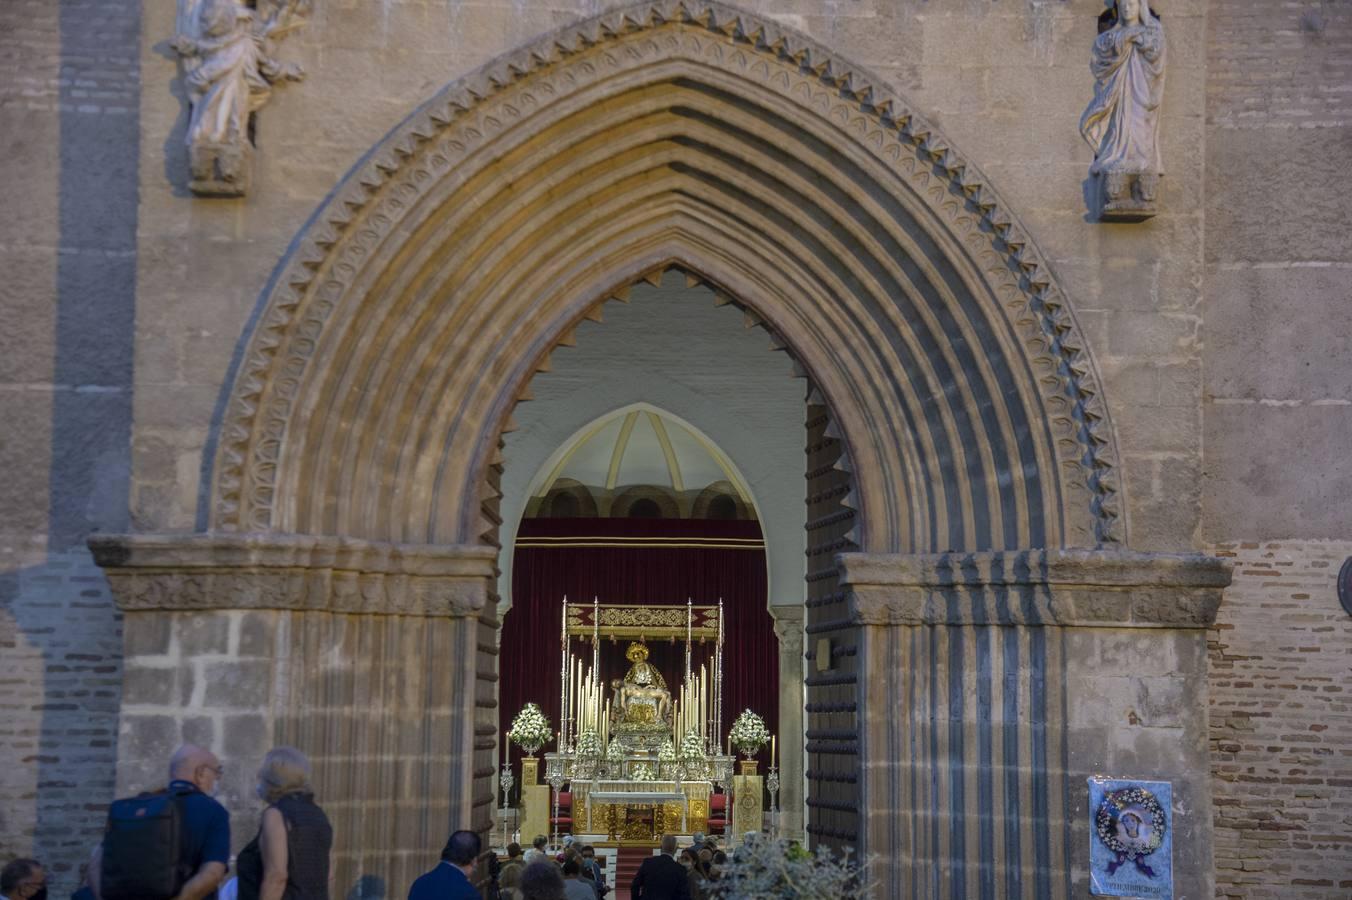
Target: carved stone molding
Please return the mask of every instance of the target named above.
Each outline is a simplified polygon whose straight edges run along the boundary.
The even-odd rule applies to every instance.
[[[621,293],[626,284],[674,261],[686,264],[727,295],[744,299],[801,286],[798,257],[767,260],[743,227],[740,246],[699,201],[717,210],[721,196],[708,179],[688,179],[666,204],[637,205],[623,250],[544,275],[559,298],[532,284],[489,296],[491,280],[443,270],[439,282],[459,286],[443,306],[470,320],[499,318],[527,329],[507,343],[520,363],[470,395],[440,404],[459,411],[455,429],[410,406],[384,415],[411,433],[388,438],[380,460],[331,461],[335,443],[299,432],[328,426],[305,412],[338,383],[315,359],[345,358],[344,372],[368,365],[331,347],[345,329],[369,334],[364,290],[404,253],[423,252],[389,236],[452,234],[454,212],[424,228],[417,217],[485,206],[485,197],[456,199],[456,186],[474,181],[521,184],[515,172],[489,172],[512,157],[529,172],[559,172],[584,161],[554,158],[560,144],[542,137],[558,117],[579,109],[601,109],[607,97],[659,82],[697,107],[687,129],[707,114],[774,147],[777,136],[749,112],[762,102],[797,133],[834,134],[820,143],[839,159],[815,181],[861,165],[889,173],[887,202],[936,224],[924,243],[939,248],[975,301],[1008,363],[1031,424],[990,437],[1008,448],[1025,439],[1024,464],[986,475],[987,499],[1009,489],[1046,506],[1035,518],[1024,511],[1009,520],[1041,523],[1048,545],[1092,546],[1126,539],[1115,440],[1094,365],[1069,305],[1032,240],[974,165],[882,82],[789,28],[719,3],[671,1],[631,6],[564,29],[503,57],[438,93],[367,155],[298,237],[276,273],[234,379],[216,446],[210,521],[220,531],[287,529],[356,534],[341,508],[322,511],[336,523],[308,521],[307,498],[330,496],[332,472],[355,472],[360,492],[389,481],[363,473],[384,470],[396,456],[422,475],[434,467],[409,448],[434,446],[452,470],[391,502],[353,498],[351,505],[430,529],[429,539],[472,542],[496,524],[481,514],[481,489],[515,398],[554,342],[565,341],[587,305]],[[775,302],[807,304],[770,321],[778,342],[802,360],[837,411],[859,483],[860,528],[875,549],[983,544],[978,528],[1003,528],[1003,510],[983,508],[954,479],[925,470],[917,446],[939,438],[975,455],[985,438],[962,441],[952,422],[990,423],[964,391],[934,390],[943,403],[960,404],[918,437],[902,408],[916,404],[904,384],[886,385],[906,347],[890,347],[876,359],[857,353],[882,326],[861,319],[888,297],[861,297],[853,307],[824,288]],[[499,334],[455,344],[459,355],[430,353],[445,369],[426,376],[438,385],[492,367],[474,353],[489,353]],[[784,200],[744,173],[719,173],[751,198],[747,209],[771,209]],[[812,346],[811,303],[818,319],[857,317],[836,346]],[[934,349],[933,359],[983,390],[981,366],[941,357],[949,350]],[[895,392],[852,409],[851,386],[862,383]],[[517,247],[520,257],[550,259],[558,229],[542,228],[536,253]],[[391,287],[382,310],[424,301],[413,287]],[[379,538],[415,527],[368,517],[358,523]],[[962,516],[961,539],[919,532]],[[880,215],[900,247],[916,244],[890,212]],[[452,259],[467,251],[449,239],[436,258]],[[880,199],[877,192],[858,191],[848,202],[866,206]],[[992,470],[1008,457],[997,453],[979,464]],[[843,231],[855,227],[846,210],[837,216]],[[872,283],[867,266],[851,282]],[[947,507],[929,517],[925,503]],[[955,303],[945,315],[968,316]]]
[[[386,544],[329,537],[268,534],[232,535],[213,534],[93,535],[88,542],[97,563],[104,569],[121,610],[283,609],[376,614],[457,617],[479,616],[485,607],[497,552],[487,547],[450,547]]]
[[[841,583],[848,591],[851,620],[859,625],[1002,624],[1037,626],[1208,628],[1214,623],[1224,588],[1230,583],[1232,567],[1227,561],[1202,555],[1149,554],[1118,551],[1032,550],[1024,551],[902,556],[898,555],[841,554]]]

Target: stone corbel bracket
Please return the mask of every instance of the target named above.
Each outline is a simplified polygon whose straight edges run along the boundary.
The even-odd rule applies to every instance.
[[[1205,629],[1214,623],[1224,589],[1231,582],[1232,566],[1223,560],[1198,554],[1165,554],[1088,550],[1029,550],[919,555],[842,554],[838,559],[841,583],[848,593],[850,619],[857,625],[1004,625]]]
[[[484,612],[495,571],[496,552],[492,547],[412,545],[370,542],[325,536],[201,533],[145,535],[93,535],[88,542],[97,563],[104,569],[119,608],[125,612],[155,610],[270,609],[443,617],[479,617]]]

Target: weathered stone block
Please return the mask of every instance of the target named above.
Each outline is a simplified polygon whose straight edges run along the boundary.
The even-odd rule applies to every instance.
[[[167,715],[123,714],[120,724],[120,752],[128,754],[131,759],[167,765],[169,758],[180,742],[178,725],[175,719]]]
[[[1258,539],[1303,535],[1313,538],[1342,539],[1347,533],[1345,508],[1329,499],[1352,489],[1352,455],[1346,452],[1348,434],[1352,432],[1352,405],[1280,406],[1249,403],[1225,404],[1212,402],[1205,410],[1205,443],[1208,455],[1203,488],[1204,537],[1209,540],[1227,539],[1238,533]]]
[[[238,656],[243,657],[273,657],[274,636],[279,613],[250,611],[243,614],[239,627],[239,641]]]
[[[182,657],[186,658],[206,655],[225,654],[228,650],[230,622],[226,615],[218,614],[204,614],[200,615],[179,615],[174,617],[179,651]]]
[[[173,669],[151,668],[130,664],[124,669],[123,680],[123,702],[132,705],[151,705],[169,707],[177,704],[178,699],[174,691],[174,673]]]
[[[226,755],[234,760],[249,761],[260,758],[271,746],[271,742],[267,718],[259,713],[249,715],[232,715],[224,717],[222,727],[222,744]]]
[[[1290,128],[1257,128],[1219,130],[1207,144],[1207,210],[1214,224],[1208,231],[1206,258],[1208,262],[1242,261],[1246,262],[1345,261],[1352,259],[1352,250],[1342,229],[1328,225],[1343,218],[1340,193],[1326,188],[1338,182],[1347,152],[1347,134],[1343,128],[1313,128],[1300,131],[1301,165],[1273,168],[1263,161],[1279,158],[1290,149],[1292,134]]]
[[[253,710],[265,708],[268,702],[271,686],[271,663],[267,661],[208,662],[203,668],[207,680],[206,695],[206,706],[221,707],[245,710]]]
[[[182,740],[186,742],[209,748],[215,747],[217,738],[215,724],[212,718],[204,716],[194,716],[184,719],[181,728]]]
[[[1240,264],[1232,266],[1213,266],[1208,270],[1206,376],[1209,393],[1218,398],[1252,401],[1324,402],[1352,397],[1352,367],[1319,364],[1352,356],[1352,304],[1347,303],[1347,269],[1331,266],[1258,266]]]
[[[124,616],[123,623],[124,652],[128,658],[165,655],[170,652],[173,624],[172,617],[132,613]]]

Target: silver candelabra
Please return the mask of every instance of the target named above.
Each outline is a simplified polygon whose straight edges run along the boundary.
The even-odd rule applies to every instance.
[[[780,780],[777,766],[771,765],[766,780],[766,785],[771,797],[771,819],[773,836],[777,838],[780,834],[779,812],[777,802],[777,796],[780,789]]]
[[[500,811],[503,833],[503,846],[506,847],[509,842],[507,815],[509,807],[509,794],[514,781],[509,762],[504,761],[499,779],[500,786],[502,793],[502,806]]]

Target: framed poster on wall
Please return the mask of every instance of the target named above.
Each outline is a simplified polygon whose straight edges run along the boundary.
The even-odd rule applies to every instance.
[[[1088,779],[1090,838],[1090,893],[1097,896],[1144,898],[1173,898],[1172,845],[1173,828],[1171,783],[1095,776]]]

